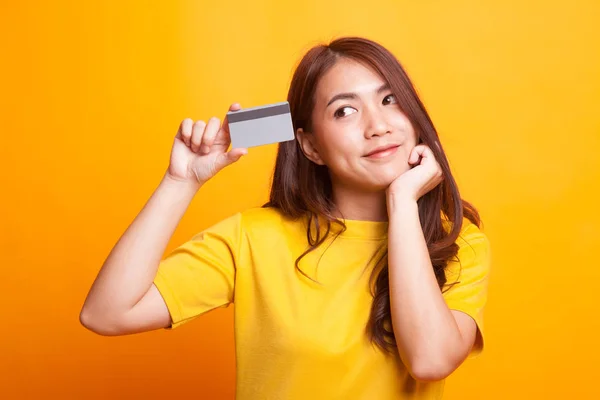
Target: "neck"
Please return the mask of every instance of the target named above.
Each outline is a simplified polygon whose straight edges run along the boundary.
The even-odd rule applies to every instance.
[[[376,191],[370,192],[357,190],[357,189],[339,185],[333,185],[333,198],[337,209],[335,213],[336,217],[350,220],[373,221],[388,221],[388,215],[386,197],[386,191]]]

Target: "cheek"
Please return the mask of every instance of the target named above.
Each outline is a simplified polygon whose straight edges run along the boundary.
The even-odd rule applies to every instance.
[[[410,129],[410,136],[408,142],[411,143],[411,146],[414,147],[419,144],[419,140],[420,141],[412,127]]]
[[[398,162],[405,164],[408,164],[408,160],[411,152],[414,147],[413,145],[406,144],[400,147],[401,151],[398,153],[398,157],[397,158]]]
[[[360,148],[355,139],[355,136],[345,130],[331,126],[332,127],[325,127],[323,133],[320,137],[319,144],[321,151],[320,153],[326,164],[336,164],[343,163],[345,158],[352,157],[356,157],[356,149]]]
[[[413,127],[409,119],[400,111],[397,115],[398,119],[395,121],[398,127],[405,137],[405,144],[408,146],[413,147],[417,145],[417,136]]]
[[[392,169],[393,169],[395,174],[399,175],[411,169],[411,167],[408,162],[411,151],[413,147],[411,146],[404,145],[401,146],[396,158],[394,161]]]

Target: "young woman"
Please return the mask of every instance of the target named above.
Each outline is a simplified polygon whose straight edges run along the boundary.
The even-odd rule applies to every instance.
[[[238,399],[439,399],[442,395],[444,378],[451,374],[466,358],[480,353],[483,347],[483,311],[486,301],[490,259],[488,238],[480,231],[478,212],[461,198],[436,131],[402,66],[390,52],[378,44],[365,38],[347,37],[310,49],[295,71],[288,96],[297,140],[280,143],[269,203],[231,216],[200,232],[161,260],[168,241],[196,192],[220,170],[246,154],[246,149],[231,149],[227,122],[212,118],[207,122],[185,119],[178,130],[171,153],[170,164],[158,188],[108,256],[85,301],[80,318],[83,325],[101,335],[123,335],[163,328],[177,327],[216,307],[224,307],[235,301],[235,334]],[[236,103],[229,110],[240,110]]]

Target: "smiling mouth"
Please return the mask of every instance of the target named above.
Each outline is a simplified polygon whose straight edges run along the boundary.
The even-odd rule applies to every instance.
[[[393,154],[396,152],[399,146],[397,145],[398,146],[389,147],[367,155],[363,157],[370,158],[383,158]]]

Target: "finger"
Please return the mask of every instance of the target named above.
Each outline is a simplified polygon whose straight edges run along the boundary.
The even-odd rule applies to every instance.
[[[421,163],[426,162],[434,161],[435,163],[435,156],[433,152],[429,146],[424,145],[420,145],[418,152],[421,159]]]
[[[206,125],[207,124],[203,121],[200,120],[193,124],[193,131],[191,139],[191,145],[190,147],[193,152],[198,153],[201,144],[205,129]]]
[[[431,159],[433,158],[433,154],[431,150],[428,146],[422,145],[420,146],[419,153],[420,157],[424,158]]]
[[[226,135],[227,138],[229,138],[230,132],[228,119],[226,114],[221,129]],[[238,103],[233,103],[229,108],[229,112],[233,112],[241,110],[241,105]]]
[[[216,117],[211,117],[208,122],[206,126],[202,140],[200,152],[202,154],[208,154],[210,151],[210,147],[212,144],[216,135],[219,130],[220,124],[220,120]]]
[[[437,164],[437,162],[434,155],[432,149],[426,146],[421,154],[421,164],[427,163],[425,164],[433,163]]]
[[[434,179],[436,183],[435,184],[439,183],[438,178],[442,177],[443,173],[440,165],[437,161],[433,152],[429,147],[423,145],[423,149],[419,150],[421,157],[420,165],[427,166],[430,170],[434,171],[433,173]]]
[[[192,130],[193,120],[189,118],[185,118],[181,123],[177,134],[176,137],[179,137],[189,148],[190,144],[190,139],[192,134]]]
[[[412,149],[410,154],[409,156],[408,163],[413,165],[418,163],[419,160],[422,152],[423,152],[423,145],[417,145]]]
[[[228,147],[231,141],[230,136],[228,117],[226,113],[223,123],[216,134],[211,144],[218,144],[223,146]],[[242,108],[239,103],[234,103],[229,107],[229,111],[238,111]]]

